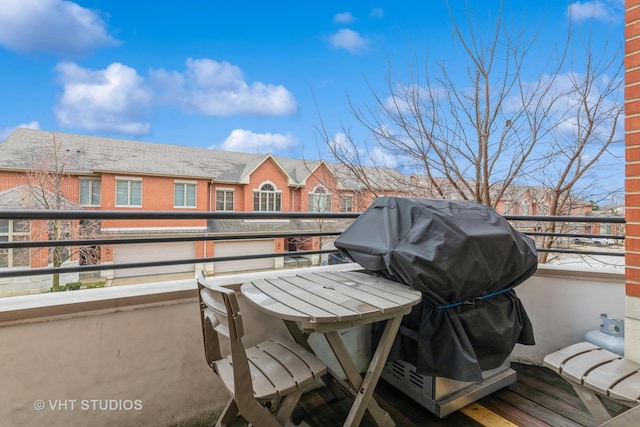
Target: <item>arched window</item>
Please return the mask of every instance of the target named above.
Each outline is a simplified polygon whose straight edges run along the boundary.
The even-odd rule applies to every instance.
[[[268,182],[261,185],[258,190],[254,190],[254,211],[281,211],[282,199],[281,191],[277,190],[274,184]]]
[[[311,194],[309,192],[309,212],[331,212],[331,196],[327,190],[324,186],[318,185]]]

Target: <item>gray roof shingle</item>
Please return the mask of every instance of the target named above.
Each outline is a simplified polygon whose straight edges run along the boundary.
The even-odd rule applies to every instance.
[[[53,139],[60,143],[68,160],[67,172],[74,174],[88,174],[104,172],[143,175],[157,175],[190,178],[200,178],[229,183],[241,183],[244,178],[269,156],[192,147],[110,138],[19,128],[7,137],[0,145],[0,170],[29,170],[38,169],[37,163],[42,154],[52,150]],[[290,185],[303,185],[306,178],[321,162],[272,156],[290,178]],[[361,187],[356,180],[345,175],[343,170],[338,177],[341,189],[357,189]],[[380,179],[377,183],[381,189],[385,189],[384,180]],[[336,169],[336,165],[332,165],[330,169]]]
[[[0,192],[0,209],[9,210],[41,209],[45,207],[42,203],[37,201],[30,190],[29,185],[21,185]],[[61,207],[64,209],[78,209],[78,205],[64,198],[61,202]],[[44,190],[48,203],[56,198],[53,193],[46,190]]]

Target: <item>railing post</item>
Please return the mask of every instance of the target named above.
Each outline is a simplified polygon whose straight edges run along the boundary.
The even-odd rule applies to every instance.
[[[625,257],[626,265],[625,275],[626,283],[625,336],[625,357],[640,363],[640,0],[625,0],[625,47],[624,51],[625,81],[625,127],[626,163],[625,198],[626,236],[625,243],[626,253]]]

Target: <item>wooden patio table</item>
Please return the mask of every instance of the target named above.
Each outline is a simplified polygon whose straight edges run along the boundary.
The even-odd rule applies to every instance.
[[[297,341],[307,346],[305,335],[314,332],[324,334],[347,378],[354,400],[344,426],[358,426],[367,409],[379,426],[395,426],[394,422],[386,412],[381,409],[373,397],[373,393],[404,315],[410,312],[413,306],[420,302],[422,296],[420,292],[406,285],[360,272],[346,271],[332,271],[289,275],[285,272],[279,277],[252,280],[241,285],[241,292],[250,302],[267,314],[284,320]],[[384,331],[372,357],[366,375],[362,377],[341,338],[339,330],[372,323],[387,320]],[[302,333],[294,333],[297,327]]]

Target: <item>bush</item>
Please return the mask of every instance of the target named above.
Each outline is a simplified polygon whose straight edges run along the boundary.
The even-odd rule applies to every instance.
[[[76,290],[80,289],[81,285],[82,285],[81,282],[70,282],[66,284],[63,286],[67,289],[64,289],[68,291],[72,290]]]
[[[60,286],[58,292],[76,290],[80,289],[81,285],[82,285],[81,282],[70,282]],[[51,289],[50,287],[50,292],[54,292],[53,286]]]
[[[93,283],[88,283],[86,286],[87,289],[99,288],[103,288],[105,286],[105,282],[97,282]]]
[[[59,290],[56,292],[69,291],[81,289],[83,283],[79,282],[69,282],[64,285],[60,285]],[[85,286],[86,289],[102,288],[105,287],[106,283],[105,281],[98,281],[100,282],[88,283]],[[49,292],[54,292],[53,286],[51,287]]]

